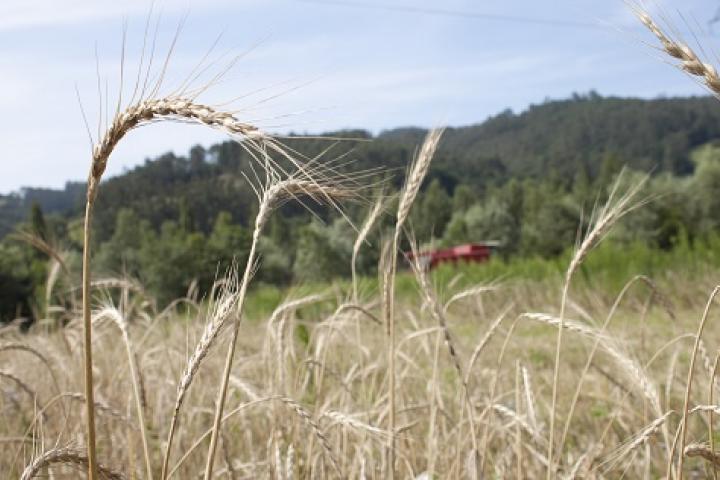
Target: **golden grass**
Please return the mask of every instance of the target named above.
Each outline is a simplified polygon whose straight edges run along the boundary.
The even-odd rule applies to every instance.
[[[473,416],[479,445],[478,475],[514,478],[519,470],[525,478],[543,477],[550,463],[546,455],[552,388],[554,333],[560,324],[557,315],[535,313],[554,309],[545,297],[546,285],[515,285],[511,283],[454,301],[443,314],[446,328],[465,333],[452,336],[454,358],[444,346],[445,333],[426,298],[403,296],[396,300],[397,356],[396,440],[397,476],[411,479],[428,470],[441,478],[464,478],[472,474],[474,450],[469,415]],[[271,316],[249,320],[238,337],[221,441],[214,471],[221,476],[285,478],[289,467],[294,478],[360,478],[387,478],[388,372],[386,332],[357,309],[345,308],[345,295],[332,299],[313,296],[287,299]],[[681,428],[688,379],[678,373],[690,366],[694,332],[701,309],[675,312],[676,321],[656,302],[648,310],[644,343],[642,347],[639,318],[645,313],[648,291],[628,288],[617,305],[597,298],[568,308],[562,369],[565,381],[558,390],[559,419],[575,404],[575,413],[555,469],[557,476],[617,477],[624,471],[628,479],[664,475],[671,447],[659,432],[666,427],[671,436]],[[130,478],[147,478],[141,421],[137,415],[133,362],[146,388],[145,417],[149,463],[154,477],[161,474],[175,398],[196,345],[206,336],[206,318],[213,318],[218,306],[205,303],[180,304],[160,318],[126,288],[111,295],[122,300],[94,322],[97,384],[98,459],[107,469]],[[81,385],[82,359],[76,352],[81,342],[79,318],[63,330],[34,326],[28,334],[6,330],[5,344],[24,345],[53,360],[61,397],[43,360],[36,355],[7,354],[0,406],[4,414],[1,438],[18,439],[0,452],[0,469],[18,476],[52,445],[75,445],[83,436]],[[213,429],[218,377],[226,362],[221,348],[211,348],[192,375],[192,388],[185,388],[184,408],[178,411],[174,454],[169,458],[168,478],[189,478],[206,469],[208,445]],[[720,409],[706,401],[713,387],[710,371],[696,369],[688,411],[685,471],[710,468],[708,440],[706,414]],[[110,319],[112,309],[123,313],[137,360],[133,360],[118,328]],[[710,313],[703,342],[714,349],[720,336]],[[59,461],[45,466],[59,478],[70,478],[75,467]],[[380,315],[380,308],[371,291],[360,303],[369,314]],[[461,292],[436,284],[437,303]],[[227,346],[232,330],[222,328],[214,343]],[[655,285],[661,293],[677,287],[674,277]],[[597,292],[571,292],[572,305]],[[301,325],[310,332],[308,343],[296,334]],[[524,303],[506,304],[519,293],[525,298]],[[456,372],[460,364],[468,386]],[[584,385],[576,397],[576,385],[582,379]],[[612,309],[612,323],[603,322]],[[693,293],[698,306],[705,300]]]

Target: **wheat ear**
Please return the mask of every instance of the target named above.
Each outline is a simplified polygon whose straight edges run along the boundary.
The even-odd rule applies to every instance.
[[[628,442],[607,456],[607,459],[600,463],[597,468],[608,470],[612,468],[628,455],[647,442],[666,422],[675,412],[670,410],[654,420],[639,432]]]
[[[638,5],[632,8],[639,19],[658,39],[662,45],[662,49],[665,53],[680,62],[678,67],[685,72],[690,75],[697,78],[716,96],[720,95],[720,77],[715,67],[708,63],[703,62],[699,57],[688,45],[674,39],[664,32],[653,20],[648,13],[642,10]]]
[[[36,457],[24,470],[20,477],[20,480],[29,480],[36,477],[43,469],[54,464],[67,464],[82,468],[89,466],[89,459],[80,451],[76,449],[67,447],[62,447],[49,450]],[[103,479],[111,480],[124,480],[125,476],[106,467],[99,465],[97,471]]]
[[[0,370],[0,378],[4,378],[9,380],[13,382],[32,399],[35,405],[41,410],[43,410],[42,406],[39,404],[38,397],[37,393],[28,385],[18,377],[12,373],[4,370]]]
[[[716,455],[713,450],[702,444],[690,444],[685,447],[684,452],[684,456],[691,457],[701,457],[711,463],[713,469],[720,467],[720,456]]]

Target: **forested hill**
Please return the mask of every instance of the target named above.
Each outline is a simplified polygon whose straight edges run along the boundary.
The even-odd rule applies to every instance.
[[[646,100],[602,97],[591,93],[561,101],[550,101],[532,106],[522,113],[502,112],[479,125],[447,129],[431,173],[451,195],[457,184],[467,184],[480,194],[488,185],[502,183],[512,177],[539,176],[573,180],[580,172],[591,180],[600,174],[603,163],[625,164],[643,171],[669,171],[677,175],[691,174],[693,167],[689,154],[697,146],[720,139],[720,105],[715,98],[701,97]],[[169,153],[135,168],[127,173],[107,180],[100,197],[97,226],[100,241],[111,236],[118,208],[131,207],[156,226],[168,219],[177,219],[182,209],[191,216],[198,229],[208,232],[219,209],[231,212],[235,221],[245,224],[255,201],[240,174],[249,160],[240,148],[230,141],[207,148],[195,147],[185,158]],[[415,128],[401,128],[380,133],[375,139],[365,131],[332,132],[330,136],[359,139],[339,142],[326,157],[334,158],[351,149],[349,169],[363,169],[381,166],[402,173],[425,131]],[[83,184],[69,182],[64,190],[24,189],[21,195],[0,196],[0,235],[8,232],[17,221],[26,218],[32,202],[38,202],[45,212],[57,212],[74,216],[81,211]],[[324,140],[290,140],[292,147],[312,156],[332,143]]]

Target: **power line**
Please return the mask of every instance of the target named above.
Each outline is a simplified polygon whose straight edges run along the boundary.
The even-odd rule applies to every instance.
[[[346,1],[334,0],[297,0],[303,3],[307,3],[345,7],[380,10],[407,13],[442,16],[487,20],[514,23],[534,24],[538,25],[568,27],[577,28],[596,28],[601,29],[605,27],[597,23],[582,22],[567,20],[497,14],[481,13],[477,12],[456,10],[395,5],[368,3],[350,0]]]

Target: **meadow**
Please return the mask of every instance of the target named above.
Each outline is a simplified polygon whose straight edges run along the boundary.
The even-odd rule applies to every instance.
[[[48,275],[45,316],[28,327],[14,321],[0,328],[0,406],[2,413],[0,467],[9,477],[94,478],[285,478],[716,478],[720,460],[715,422],[720,333],[714,324],[720,239],[712,236],[661,253],[640,243],[613,242],[613,227],[632,220],[654,198],[643,193],[648,177],[617,178],[602,204],[595,206],[575,245],[557,258],[494,259],[483,265],[446,266],[431,272],[403,260],[401,245],[417,248],[409,216],[444,130],[432,129],[418,149],[401,189],[391,203],[384,195],[369,203],[367,219],[355,230],[351,280],[281,289],[269,285],[250,287],[256,271],[262,268],[261,238],[274,211],[283,203],[311,199],[342,212],[343,202],[362,201],[368,196],[367,173],[345,174],[318,160],[300,158],[278,140],[226,112],[198,102],[199,89],[184,83],[161,97],[163,74],[154,83],[138,76],[133,95],[106,123],[94,143],[86,201],[81,272],[40,239],[27,238],[54,259]],[[92,275],[92,213],[112,151],[135,127],[167,120],[179,120],[224,131],[250,152],[257,163],[247,178],[259,200],[247,260],[222,271],[206,296],[191,285],[186,295],[162,306],[135,279]],[[642,22],[658,37],[665,52],[712,91],[720,93],[720,76],[687,46],[668,36],[646,13],[637,12]],[[356,255],[367,248],[379,250],[378,279],[355,276]],[[392,208],[393,233],[374,246],[365,241],[388,203]],[[54,291],[61,277],[83,280],[80,288]]]

